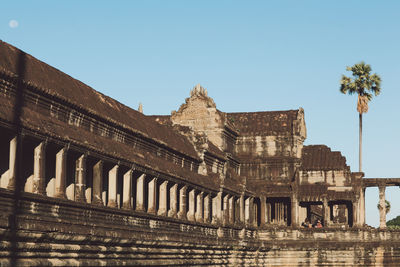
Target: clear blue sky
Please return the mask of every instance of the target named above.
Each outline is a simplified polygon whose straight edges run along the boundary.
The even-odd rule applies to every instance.
[[[356,97],[339,94],[339,81],[346,67],[362,60],[371,65],[373,70],[382,77],[382,94],[370,103],[370,110],[364,117],[363,169],[367,177],[400,177],[399,107],[400,91],[400,1],[172,1],[31,1],[1,0],[0,38],[129,106],[137,108],[139,102],[143,103],[145,114],[168,114],[179,107],[195,84],[200,83],[206,88],[220,110],[227,112],[277,110],[304,108],[308,133],[306,144],[326,144],[334,150],[341,150],[353,172],[358,170],[358,115],[356,111]],[[378,199],[377,190],[369,189],[367,193],[367,223],[377,225],[379,220],[376,206]],[[400,193],[398,187],[387,190],[387,197],[392,203],[392,210],[388,215],[388,219],[400,215]]]

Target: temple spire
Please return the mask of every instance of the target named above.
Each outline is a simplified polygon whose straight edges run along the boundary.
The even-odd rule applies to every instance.
[[[190,91],[191,96],[196,95],[200,95],[207,96],[208,94],[206,89],[204,88],[199,84],[197,84],[191,91],[191,93]]]

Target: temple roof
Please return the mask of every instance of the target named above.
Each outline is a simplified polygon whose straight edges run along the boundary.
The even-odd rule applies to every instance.
[[[204,176],[184,168],[164,158],[158,157],[153,154],[139,149],[133,148],[129,145],[101,136],[97,135],[78,127],[72,127],[68,124],[50,116],[45,117],[42,113],[37,112],[29,102],[27,106],[22,107],[21,124],[26,128],[38,132],[45,133],[51,137],[62,140],[65,142],[85,147],[93,151],[109,156],[115,157],[124,161],[130,161],[144,167],[161,173],[193,184],[202,186],[211,190],[218,190],[220,182],[217,175],[211,174]],[[0,100],[0,119],[4,119],[8,121],[12,121],[13,104],[6,98],[1,97]]]
[[[302,152],[302,159],[301,157],[302,162],[301,169],[310,171],[315,170],[343,170],[345,169],[350,170],[349,166],[346,163],[346,157],[342,156],[341,152],[335,151],[331,151],[331,149],[325,145],[309,145],[303,147]]]
[[[72,105],[104,119],[114,124],[155,141],[171,148],[194,159],[198,159],[198,156],[192,145],[187,138],[172,130],[171,129],[146,118],[146,116],[99,92],[93,89],[87,85],[56,69],[7,43],[0,40],[0,71],[8,75],[23,77],[24,82],[52,96],[59,98]],[[17,68],[24,66],[23,73]]]
[[[293,121],[297,119],[298,111],[300,110],[288,110],[286,111],[273,111],[255,112],[233,113],[227,113],[227,119],[242,136],[261,135],[293,134]]]

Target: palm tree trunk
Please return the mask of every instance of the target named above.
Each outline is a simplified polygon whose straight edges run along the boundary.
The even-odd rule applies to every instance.
[[[359,113],[359,172],[362,172],[362,113]]]

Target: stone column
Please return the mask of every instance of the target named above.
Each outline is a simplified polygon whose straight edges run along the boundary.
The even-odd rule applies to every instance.
[[[234,218],[235,214],[235,209],[234,196],[230,196],[232,197],[229,197],[228,201],[229,207],[229,224],[233,225],[235,222]]]
[[[291,225],[296,228],[300,226],[299,217],[299,202],[297,197],[298,196],[294,194],[292,195],[291,204]],[[329,211],[329,207],[328,206],[328,211]],[[329,215],[329,213],[328,212],[328,217]],[[325,220],[326,222],[326,219]]]
[[[324,227],[329,227],[330,225],[330,207],[329,207],[327,198],[324,198],[323,201],[324,220]]]
[[[197,208],[195,216],[197,222],[204,222],[203,213],[203,192],[200,192],[197,196]]]
[[[365,188],[362,188],[361,192],[360,201],[360,223],[361,225],[359,226],[364,226],[366,222],[365,219]]]
[[[240,222],[244,224],[245,222],[245,200],[244,195],[241,195],[239,201],[239,214]]]
[[[266,204],[266,223],[269,224],[271,223],[271,218],[272,214],[271,212],[272,208],[271,207],[271,203],[269,202],[267,203]]]
[[[136,196],[136,211],[145,211],[144,200],[145,194],[144,190],[145,190],[144,184],[145,186],[145,179],[146,175],[144,173],[137,178],[137,184],[136,191],[137,189]]]
[[[55,178],[55,197],[58,198],[66,199],[66,176],[67,172],[66,168],[67,158],[67,149],[63,147],[56,155],[56,168],[55,173],[56,171]]]
[[[212,223],[214,224],[218,224],[222,222],[222,217],[223,215],[221,207],[222,207],[222,192],[220,192],[213,198],[212,203],[213,201],[213,210]]]
[[[250,212],[251,210],[250,217],[251,224],[253,227],[257,227],[257,222],[256,211],[255,207],[256,207],[254,203],[254,197],[250,197]]]
[[[173,218],[177,217],[177,210],[178,198],[177,200],[178,194],[178,186],[179,185],[175,184],[171,186],[169,191],[170,195],[170,209],[168,212],[168,216]]]
[[[125,209],[132,209],[131,203],[132,191],[132,178],[133,170],[131,169],[125,173],[123,177],[123,195],[122,208]]]
[[[179,207],[178,218],[181,219],[187,219],[187,210],[186,201],[187,187],[185,184],[179,191]]]
[[[75,187],[75,201],[82,202],[86,202],[85,192],[86,188],[86,155],[82,154],[76,161],[76,166]]]
[[[359,225],[359,198],[355,198],[357,199],[354,201],[352,201],[352,218],[348,218],[350,223],[350,219],[352,219],[353,227],[358,227]]]
[[[206,223],[210,223],[210,194],[207,194],[204,198],[204,222]]]
[[[9,180],[7,188],[11,190],[15,190],[16,186],[16,182],[17,160],[17,148],[18,144],[17,137],[16,135],[10,142],[9,161],[9,172],[8,177],[9,175]]]
[[[115,165],[109,172],[108,177],[108,201],[107,206],[110,207],[118,207],[117,196],[117,181],[119,165]]]
[[[240,216],[241,211],[240,208],[240,197],[238,198],[236,198],[235,203],[235,224],[242,225],[241,219]]]
[[[34,193],[42,195],[46,195],[45,184],[45,162],[46,158],[45,157],[46,153],[45,152],[46,144],[45,142],[41,142],[34,150],[34,167],[33,184],[33,188],[32,193]]]
[[[250,197],[247,197],[245,200],[245,222],[246,226],[249,226],[251,223],[250,216],[251,218],[250,205]]]
[[[195,221],[195,189],[193,189],[189,191],[189,208],[187,213],[187,217],[189,221]]]
[[[148,184],[148,208],[147,212],[152,214],[156,214],[156,206],[157,182],[157,178],[155,177],[151,179]]]
[[[260,227],[265,227],[266,225],[266,197],[264,196],[260,196]]]
[[[211,213],[211,222],[212,224],[216,224],[218,223],[217,210],[217,201],[218,195],[215,195],[217,196],[211,197],[212,212]]]
[[[385,192],[386,186],[382,185],[383,186],[379,186],[379,204],[380,208],[379,210],[380,220],[380,224],[379,228],[381,229],[385,229],[386,227],[386,207]]]
[[[102,194],[103,184],[103,161],[100,160],[94,165],[93,170],[93,198],[92,203],[96,205],[103,206]]]
[[[228,194],[223,197],[223,225],[226,226],[229,222],[229,196]]]
[[[163,181],[160,186],[159,193],[159,209],[157,214],[161,216],[167,216],[167,189],[168,181]]]

